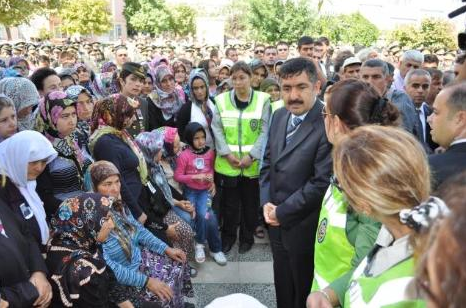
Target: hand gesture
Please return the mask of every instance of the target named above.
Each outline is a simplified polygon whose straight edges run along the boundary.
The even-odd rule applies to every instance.
[[[276,210],[277,206],[269,202],[270,203],[266,203],[263,207],[263,212],[264,218],[266,223],[272,226],[279,226],[280,224],[276,216]]]
[[[234,168],[240,168],[241,166],[240,160],[233,154],[231,153],[225,156],[225,157],[228,161],[230,165]]]
[[[186,262],[186,255],[182,250],[174,248],[168,247],[167,248],[165,251],[165,254],[169,257],[174,260],[182,263]]]
[[[147,288],[149,291],[153,293],[161,299],[165,301],[170,301],[173,297],[173,292],[169,286],[163,282],[157,279],[150,277],[148,282],[147,284]]]
[[[34,272],[31,276],[29,280],[34,286],[37,290],[39,294],[39,296],[36,300],[33,305],[35,307],[48,307],[51,301],[52,297],[52,289],[44,273],[42,272]]]

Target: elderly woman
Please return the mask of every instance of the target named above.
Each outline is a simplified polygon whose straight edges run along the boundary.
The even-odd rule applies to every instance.
[[[1,93],[7,96],[14,102],[18,124],[18,128],[20,131],[33,129],[35,124],[35,113],[33,113],[33,108],[39,104],[39,94],[34,84],[28,79],[20,77],[9,77],[1,80],[0,83],[0,93]]]
[[[410,223],[409,210],[428,200],[430,191],[430,173],[426,157],[421,146],[413,136],[397,128],[370,125],[357,128],[345,135],[335,146],[333,155],[334,172],[339,184],[335,184],[335,188],[341,191],[348,202],[357,213],[363,214],[382,223],[382,227],[371,251],[349,275],[346,283],[342,284],[347,287],[338,290],[327,288],[308,298],[307,307],[334,307],[338,306],[351,307],[424,307],[425,303],[420,299],[414,284],[414,263],[411,239],[416,226]],[[320,237],[326,236],[324,227],[319,227]],[[339,266],[341,262],[334,262],[332,266]]]
[[[61,202],[66,199],[80,194],[85,191],[84,184],[84,175],[88,166],[92,163],[90,157],[83,149],[83,145],[79,144],[79,140],[76,134],[77,117],[76,102],[68,98],[65,92],[59,91],[48,93],[41,105],[36,127],[38,131],[44,134],[58,153],[58,157],[53,160],[47,167],[44,172],[38,179],[38,191],[44,203],[48,215],[54,214]]]
[[[206,143],[211,149],[215,149],[215,147],[210,125],[212,121],[213,113],[215,106],[209,96],[208,89],[208,80],[206,75],[203,70],[195,69],[191,73],[189,79],[189,86],[190,100],[181,107],[178,116],[177,126],[180,137],[184,138],[184,131],[189,122],[198,122],[203,126],[206,132]]]
[[[144,213],[139,203],[139,200],[143,186],[147,181],[147,167],[142,153],[135,143],[131,135],[127,132],[126,128],[131,126],[136,112],[137,102],[121,94],[115,94],[96,103],[91,126],[92,135],[90,136],[89,148],[95,160],[106,160],[112,162],[120,172],[121,176],[121,185],[122,199],[129,208],[135,218],[144,223],[147,217]]]
[[[148,105],[148,115],[149,113],[148,125],[149,131],[160,127],[167,126],[176,127],[176,119],[179,111],[185,101],[185,97],[182,88],[176,85],[172,69],[168,65],[161,64],[155,68],[154,76],[155,78],[155,89],[149,96],[153,103]]]
[[[164,142],[164,134],[158,131],[141,133],[135,140],[144,155],[149,171],[149,176],[147,184],[143,192],[147,201],[143,203],[144,211],[149,216],[145,226],[155,234],[159,233],[163,231],[175,248],[181,248],[187,255],[192,251],[194,243],[193,241],[194,233],[190,225],[178,216],[174,210],[176,200],[173,197],[170,186],[167,180],[164,172],[160,164]]]
[[[96,77],[95,76],[92,71],[88,68],[88,66],[83,63],[75,63],[74,67],[78,76],[78,84],[84,87],[93,95],[95,90],[93,84],[93,77]]]
[[[52,307],[89,307],[104,308],[109,307],[108,293],[111,287],[111,283],[114,278],[112,272],[107,267],[99,247],[101,243],[106,241],[114,226],[110,210],[115,200],[99,194],[85,193],[79,196],[65,200],[60,206],[57,212],[51,220],[52,230],[51,240],[48,245],[46,262],[49,270],[53,293]]]
[[[191,292],[189,272],[186,260],[186,256],[181,250],[170,247],[155,236],[142,225],[135,220],[123,202],[118,202],[112,211],[112,218],[115,223],[115,227],[108,238],[103,244],[103,252],[106,263],[113,271],[120,286],[110,293],[110,298],[113,302],[118,303],[127,298],[128,294],[143,294],[146,300],[159,303],[164,307],[183,307],[183,296],[188,294],[188,288]],[[91,176],[94,188],[98,192],[119,199],[120,195],[120,179],[119,172],[115,166],[108,162],[101,161],[94,164],[91,169]]]
[[[10,98],[3,94],[0,94],[0,142],[10,137],[17,132],[17,120],[15,107],[13,102]]]
[[[0,144],[0,171],[4,177],[0,189],[0,197],[19,220],[23,221],[28,227],[30,233],[37,242],[39,246],[46,244],[49,237],[49,230],[43,203],[36,191],[36,180],[48,164],[56,158],[57,154],[52,145],[44,136],[37,132],[33,131],[23,131],[14,135]]]

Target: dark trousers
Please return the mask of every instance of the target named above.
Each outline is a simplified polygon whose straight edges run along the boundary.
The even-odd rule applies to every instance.
[[[240,176],[235,179],[236,185],[224,185],[222,188],[222,193],[220,207],[221,216],[223,220],[222,233],[222,244],[233,244],[236,240],[237,230],[238,226],[240,227],[239,238],[240,243],[254,244],[254,231],[258,224],[259,192],[259,183],[257,178],[253,179]]]
[[[301,251],[296,243],[289,243],[283,242],[282,232],[279,227],[269,227],[269,234],[273,257],[274,280],[276,293],[277,305],[278,308],[302,308],[306,307],[306,299],[310,292],[313,277],[314,265],[313,246],[312,249],[303,245]]]

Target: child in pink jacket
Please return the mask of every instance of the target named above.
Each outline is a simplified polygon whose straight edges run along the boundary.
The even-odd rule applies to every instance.
[[[207,240],[211,255],[218,264],[223,265],[227,262],[225,256],[221,250],[222,246],[216,216],[211,207],[212,194],[215,190],[215,186],[213,181],[215,152],[206,145],[206,133],[202,125],[196,122],[190,122],[185,129],[185,140],[189,146],[177,158],[177,166],[174,175],[176,181],[185,185],[184,193],[187,198],[195,208],[196,214],[193,221],[187,222],[193,225],[196,232],[195,258],[197,263],[201,263],[205,261],[205,256],[204,245]]]

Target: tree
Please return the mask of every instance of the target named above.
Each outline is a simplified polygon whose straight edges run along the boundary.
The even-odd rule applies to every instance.
[[[248,18],[249,28],[256,39],[272,43],[280,40],[291,41],[295,41],[304,34],[309,32],[313,21],[314,12],[310,8],[305,0],[294,1],[292,0],[249,0],[250,8]]]
[[[457,47],[455,31],[454,27],[449,21],[432,18],[428,18],[422,20],[419,26],[411,25],[403,25],[390,32],[388,36],[389,40],[398,42],[402,47],[406,46],[410,48],[416,48],[420,47],[431,48],[447,48],[454,51]]]
[[[124,15],[128,24],[129,31],[134,34],[135,31],[147,32],[153,34],[158,34],[168,30],[169,26],[169,13],[166,8],[163,0],[125,0]]]
[[[62,19],[61,29],[69,35],[77,33],[84,35],[91,34],[101,34],[106,32],[111,29],[111,23],[110,14],[107,0],[69,0],[59,11],[58,16]]]
[[[196,31],[196,22],[195,24],[196,11],[192,7],[183,4],[179,4],[168,8],[169,14],[169,30],[173,32],[177,36],[186,36],[190,34],[194,34]]]
[[[20,25],[20,24],[29,22],[32,16],[46,12],[48,10],[59,8],[62,2],[61,0],[0,0],[0,24],[4,25],[7,31],[8,40],[11,39],[10,27]]]
[[[316,22],[313,28],[314,30],[314,35],[319,36],[325,36],[335,43],[345,43],[353,45],[365,46],[369,46],[376,42],[379,36],[380,32],[377,27],[368,20],[360,13],[354,13],[352,14],[345,14],[333,16],[331,15],[326,15],[319,18]]]

